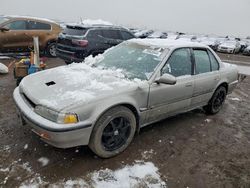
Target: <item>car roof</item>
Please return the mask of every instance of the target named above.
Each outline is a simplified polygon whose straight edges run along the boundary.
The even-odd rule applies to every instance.
[[[126,28],[121,26],[112,25],[110,24],[111,25],[105,24],[87,24],[77,23],[73,23],[71,24],[66,24],[67,26],[72,27],[77,27],[85,29],[98,28],[106,28],[119,29],[130,30]]]
[[[26,16],[12,15],[3,15],[5,16],[0,16],[8,19],[21,19],[30,20],[34,20],[46,22],[56,24],[58,25],[59,24],[54,21],[49,19],[43,18],[34,17],[30,16]]]
[[[127,42],[132,43],[136,43],[141,45],[150,46],[165,48],[170,48],[187,47],[196,47],[207,48],[207,46],[203,44],[201,44],[197,42],[186,41],[180,40],[162,39],[132,39]]]

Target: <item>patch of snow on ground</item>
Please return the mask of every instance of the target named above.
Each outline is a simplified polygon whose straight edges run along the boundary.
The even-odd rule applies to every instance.
[[[45,187],[45,184],[48,184],[46,183],[42,180],[40,176],[39,176],[37,177],[36,177],[32,179],[29,181],[27,181],[21,184],[19,188],[34,188]]]
[[[28,149],[28,144],[25,144],[24,148],[25,150]]]
[[[151,149],[148,151],[141,152],[143,153],[141,154],[143,158],[144,159],[148,159],[152,158],[153,154],[155,154],[153,149]]]
[[[235,97],[234,98],[230,98],[230,100],[235,101],[241,101],[239,98]]]
[[[47,165],[48,165],[49,161],[49,159],[45,157],[42,157],[37,160],[40,164],[41,162],[41,164],[43,167]]]
[[[9,172],[10,170],[10,168],[8,167],[6,168],[2,168],[1,167],[0,172]]]
[[[22,183],[21,188],[27,188],[31,187],[33,188],[44,187],[49,185],[49,187],[60,187],[71,188],[76,187],[87,188],[91,187],[100,188],[118,188],[116,187],[123,188],[147,187],[152,188],[163,188],[167,187],[165,182],[161,178],[157,167],[151,162],[138,161],[132,165],[127,165],[120,169],[112,171],[113,170],[108,169],[96,171],[87,175],[85,178],[78,178],[74,180],[73,179],[67,180],[62,180],[58,182],[54,183],[45,182],[38,176],[30,180],[28,180],[24,183]]]
[[[112,188],[121,187],[125,188],[134,187],[166,187],[166,182],[162,181],[158,172],[158,168],[154,166],[154,164],[150,162],[145,162],[147,163],[135,164],[132,166],[125,166],[124,168],[114,171],[109,170],[111,169],[101,170],[93,174],[92,180],[94,181],[94,187],[99,188],[107,187]]]
[[[206,124],[207,123],[209,123],[213,120],[209,119],[205,119]]]

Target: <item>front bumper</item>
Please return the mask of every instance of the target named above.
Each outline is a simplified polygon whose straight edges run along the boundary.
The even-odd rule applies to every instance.
[[[59,124],[46,119],[39,115],[34,112],[34,110],[22,96],[19,91],[19,87],[17,87],[14,92],[13,95],[16,104],[21,116],[25,121],[31,128],[33,132],[40,136],[42,140],[49,144],[59,148],[66,148],[78,146],[83,145],[88,145],[90,136],[92,131],[92,123],[87,121],[80,122],[75,124]]]
[[[217,50],[218,52],[227,53],[232,53],[232,55],[235,51],[235,49],[228,49],[222,48],[218,48]]]

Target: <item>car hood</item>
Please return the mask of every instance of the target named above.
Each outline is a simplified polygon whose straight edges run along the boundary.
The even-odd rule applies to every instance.
[[[147,81],[142,81],[138,79],[130,80],[126,79],[124,75],[121,70],[105,70],[98,68],[94,68],[90,66],[83,63],[78,64],[72,64],[67,66],[63,66],[39,72],[28,76],[23,79],[20,85],[20,92],[25,94],[26,97],[36,105],[42,105],[55,110],[60,111],[67,107],[74,105],[81,104],[85,104],[95,100],[101,99],[119,93],[132,90],[137,88],[141,85],[147,83]]]

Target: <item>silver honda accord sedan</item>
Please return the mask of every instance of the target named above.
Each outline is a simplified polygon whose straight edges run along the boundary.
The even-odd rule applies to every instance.
[[[103,54],[95,57],[89,57],[82,63],[59,67],[39,72],[28,76],[23,79],[20,86],[16,88],[13,95],[21,117],[24,123],[30,125],[33,132],[40,136],[42,140],[56,147],[65,148],[83,145],[88,145],[94,153],[103,158],[107,158],[117,155],[126,149],[131,142],[136,132],[142,127],[174,115],[197,108],[202,107],[206,113],[215,114],[221,109],[226,97],[236,86],[238,82],[238,72],[235,66],[223,63],[209,47],[197,43],[160,39],[132,39],[110,49]]]

